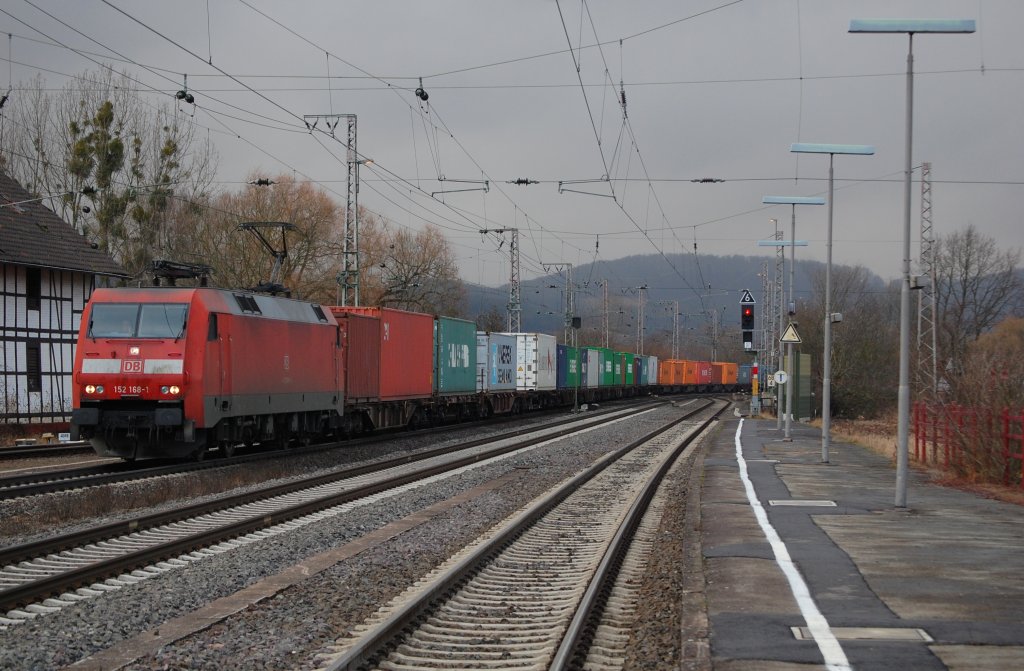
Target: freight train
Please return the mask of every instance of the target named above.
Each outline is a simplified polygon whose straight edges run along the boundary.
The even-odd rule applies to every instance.
[[[214,288],[152,287],[96,289],[83,312],[75,355],[71,430],[73,439],[89,439],[99,455],[125,458],[202,458],[212,450],[229,457],[239,445],[304,443],[389,428],[410,427],[646,394],[704,391],[741,391],[749,387],[749,367],[728,363],[666,360],[596,347],[568,347],[545,333],[482,333],[472,321],[378,307],[333,307],[282,297]]]

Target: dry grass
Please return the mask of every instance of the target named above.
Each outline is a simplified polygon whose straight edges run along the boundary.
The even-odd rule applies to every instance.
[[[888,458],[894,463],[897,443],[897,417],[894,412],[891,416],[873,420],[833,420],[832,426],[833,436],[838,440],[857,444]],[[927,474],[933,482],[973,493],[980,496],[1024,506],[1024,490],[1017,487],[1009,487],[999,484],[974,482],[957,476],[934,465],[923,465],[911,460],[911,466],[921,472]],[[820,427],[820,420],[815,423]]]

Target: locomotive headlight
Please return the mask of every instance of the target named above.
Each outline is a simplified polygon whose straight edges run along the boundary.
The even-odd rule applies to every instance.
[[[161,389],[163,393],[172,395],[177,396],[180,392],[180,388],[176,385],[172,385],[168,387],[166,386]]]
[[[137,346],[131,346],[129,349],[129,354],[132,356],[139,356],[140,352],[140,348]]]
[[[96,391],[96,386],[91,384],[85,386],[85,391],[86,393],[91,395],[95,393]]]

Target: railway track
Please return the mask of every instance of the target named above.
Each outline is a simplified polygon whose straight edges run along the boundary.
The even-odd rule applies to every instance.
[[[62,469],[33,470],[15,475],[0,476],[0,501],[18,498],[141,480],[198,471],[204,471],[242,464],[275,459],[293,459],[298,456],[339,449],[356,447],[393,440],[394,431],[349,440],[305,446],[294,446],[287,449],[238,454],[231,457],[193,462],[151,460],[132,462],[119,462]],[[415,435],[427,435],[455,430],[470,430],[474,427],[521,421],[518,415],[484,421],[434,427],[418,430]],[[560,418],[551,424],[563,423],[565,419]]]
[[[92,452],[92,447],[88,441],[74,441],[65,443],[53,444],[40,444],[28,446],[8,446],[0,447],[0,460],[9,460],[60,457],[73,454]]]
[[[337,649],[320,657],[328,671],[369,668],[399,669],[422,668],[611,668],[625,653],[623,620],[627,620],[635,599],[631,591],[643,567],[643,542],[632,542],[662,479],[682,452],[716,419],[729,403],[713,402],[613,453],[518,514],[473,547],[456,556],[338,643]]]
[[[343,469],[336,472],[150,516],[136,518],[0,551],[0,612],[7,612],[0,625],[6,627],[182,566],[208,555],[223,552],[315,521],[321,516],[341,513],[359,501],[368,502],[376,496],[461,467],[643,412],[658,404],[579,418],[564,425],[522,431],[422,452],[361,467]]]

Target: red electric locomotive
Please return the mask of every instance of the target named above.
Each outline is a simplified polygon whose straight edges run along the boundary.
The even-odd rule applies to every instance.
[[[98,454],[125,458],[202,457],[211,447],[231,455],[236,445],[267,441],[285,444],[292,438],[303,439],[343,429],[343,378],[340,334],[334,317],[319,305],[285,298],[210,288],[154,287],[133,289],[97,289],[83,312],[76,352],[73,385],[72,437],[90,440]]]

